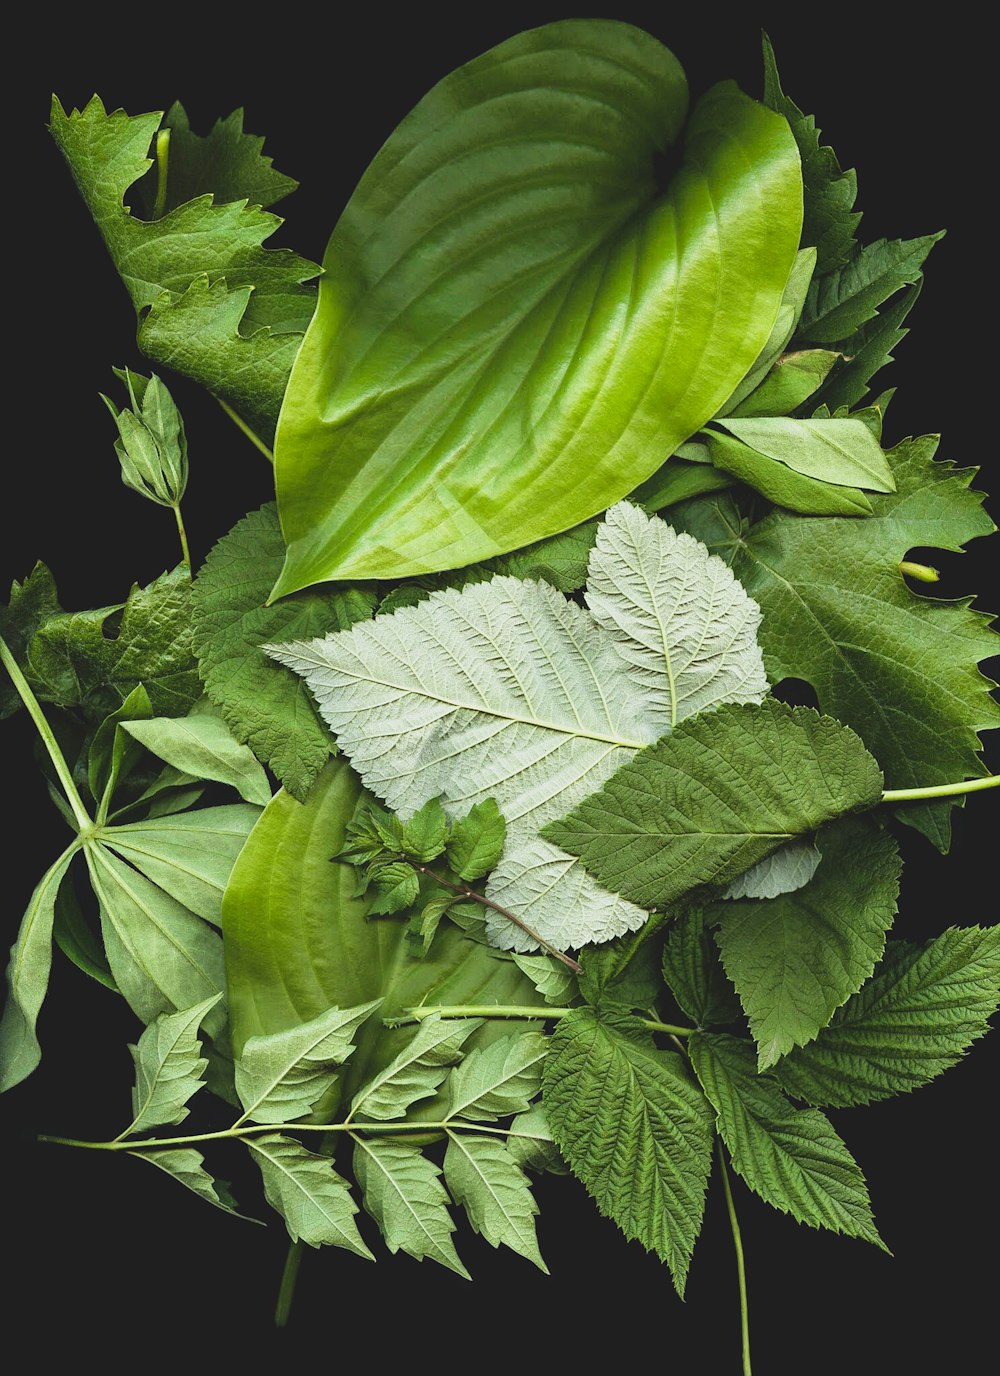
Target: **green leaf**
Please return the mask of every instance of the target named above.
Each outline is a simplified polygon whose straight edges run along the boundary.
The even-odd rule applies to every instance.
[[[717,422],[738,439],[756,451],[787,466],[797,473],[830,484],[859,487],[870,491],[891,492],[895,487],[892,472],[876,439],[861,421],[850,418],[799,420],[788,417],[764,418],[730,418]]]
[[[334,1171],[330,1158],[313,1154],[296,1141],[277,1133],[245,1138],[245,1142],[260,1166],[267,1200],[284,1218],[292,1241],[302,1240],[311,1246],[332,1245],[345,1248],[369,1260],[374,1258],[362,1239],[354,1221],[358,1209],[350,1194],[347,1182]]]
[[[826,404],[832,411],[844,406],[854,407],[866,396],[871,378],[885,365],[894,360],[892,351],[909,331],[901,327],[920,294],[921,284],[919,280],[913,287],[897,296],[873,321],[859,329],[850,341],[850,358],[834,368],[824,385],[814,396],[814,402]]]
[[[173,1177],[194,1193],[216,1207],[246,1221],[257,1223],[261,1221],[238,1212],[226,1181],[212,1178],[204,1168],[202,1154],[191,1148],[169,1148],[164,1150],[132,1151],[128,1153],[136,1159],[146,1161]]]
[[[216,925],[220,924],[222,899],[234,864],[261,811],[249,804],[232,804],[164,815],[149,820],[104,827],[101,833],[102,842],[120,855],[149,879],[195,914]]]
[[[815,1109],[801,1110],[790,1105],[772,1077],[756,1075],[751,1044],[728,1035],[699,1033],[690,1039],[689,1050],[698,1077],[717,1114],[719,1130],[731,1155],[734,1168],[752,1190],[774,1207],[813,1227],[821,1227],[866,1240],[885,1250],[872,1217],[869,1195],[860,1168],[825,1116]]]
[[[441,1181],[441,1168],[412,1146],[389,1139],[355,1137],[354,1172],[364,1196],[365,1208],[378,1224],[391,1253],[403,1251],[418,1260],[429,1257],[466,1279],[472,1279],[457,1255],[451,1236],[456,1226],[448,1209],[449,1197]]]
[[[452,1071],[448,1081],[449,1101],[447,1116],[490,1122],[502,1117],[527,1111],[530,1101],[540,1092],[543,1063],[548,1045],[546,1037],[535,1031],[501,1038],[484,1048],[473,1049]]]
[[[121,110],[108,114],[96,95],[83,110],[66,113],[54,99],[50,130],[103,237],[140,318],[139,344],[150,357],[211,387],[266,436],[273,431],[290,365],[315,305],[315,289],[302,285],[315,274],[315,266],[286,249],[264,250],[263,243],[281,224],[280,218],[244,201],[260,186],[260,160],[247,156],[248,146],[231,139],[225,169],[216,169],[223,204],[207,193],[169,210],[161,219],[145,220],[130,212],[123,199],[151,166],[148,151],[162,119],[158,113],[130,117]],[[169,180],[192,184],[202,179],[207,166],[198,143],[184,131],[171,150]],[[220,158],[223,140],[210,136],[212,157]]]
[[[725,970],[737,989],[758,1046],[760,1071],[768,1068],[794,1047],[811,1041],[839,1008],[870,976],[885,947],[885,935],[895,916],[901,864],[895,839],[868,818],[846,818],[821,832],[822,860],[811,882],[798,890],[770,899],[718,903],[708,909],[708,921],[718,924],[717,938]]]
[[[629,497],[648,512],[657,512],[668,506],[714,491],[726,489],[732,485],[732,477],[709,464],[689,462],[676,453],[649,479],[634,490]]]
[[[499,1138],[449,1132],[444,1164],[445,1180],[456,1203],[463,1205],[473,1229],[494,1247],[505,1245],[532,1262],[545,1274],[549,1272],[538,1250],[534,1219],[539,1211],[526,1176]]]
[[[543,834],[582,860],[599,882],[646,906],[665,906],[701,884],[724,884],[787,842],[842,814],[874,806],[881,800],[882,778],[877,766],[852,730],[814,711],[768,699],[759,705],[726,705],[683,721],[673,733],[641,753],[565,817],[547,826]]]
[[[572,970],[563,963],[544,953],[532,955],[514,952],[511,957],[516,966],[530,979],[538,993],[542,995],[546,1004],[554,1006],[562,1006],[574,1000],[578,992],[576,977]]]
[[[276,489],[290,552],[274,597],[327,579],[404,577],[464,565],[558,532],[606,508],[641,482],[724,402],[768,339],[797,248],[802,219],[799,160],[787,124],[725,82],[703,96],[686,127],[681,170],[661,194],[653,160],[676,140],[684,120],[687,84],[675,59],[651,35],[617,22],[572,19],[522,33],[459,69],[435,86],[384,144],[338,221],[325,255],[318,310],[293,368],[276,441]]]
[[[212,550],[195,584],[192,602],[194,644],[206,690],[238,740],[246,742],[300,802],[334,748],[300,679],[267,656],[260,647],[265,642],[344,629],[372,614],[375,599],[369,591],[352,588],[301,594],[268,608],[263,605],[283,559],[284,546],[274,504],[269,504],[240,521]]]
[[[726,899],[768,899],[799,890],[812,879],[822,858],[818,847],[813,842],[790,842],[735,878],[721,896]]]
[[[384,914],[390,915],[406,911],[416,903],[419,891],[419,877],[410,864],[403,861],[377,867],[372,876],[376,893],[369,906],[368,915],[373,916]]]
[[[590,947],[581,952],[582,973],[579,977],[579,991],[593,1007],[613,1006],[623,1010],[647,1009],[656,1003],[661,991],[658,964],[657,943],[651,940],[663,925],[662,915],[653,914],[639,931],[600,946]]]
[[[806,116],[781,90],[773,48],[766,34],[762,37],[765,81],[764,102],[787,119],[800,153],[804,188],[804,215],[802,243],[817,246],[817,274],[825,274],[841,266],[850,255],[861,214],[853,210],[857,191],[857,179],[854,170],[842,171],[833,149],[819,144],[820,133],[813,116]]]
[[[933,245],[943,236],[943,232],[907,241],[882,239],[857,249],[844,266],[813,281],[798,325],[798,338],[813,344],[846,344],[859,328],[877,316],[877,307],[906,285],[911,285],[920,279],[922,266]]]
[[[22,1081],[36,1068],[42,1056],[35,1029],[38,1015],[47,990],[51,965],[53,927],[57,894],[64,879],[74,852],[72,847],[61,855],[40,879],[31,896],[10,954],[6,977],[8,994],[0,1025],[0,1091],[8,1089]]]
[[[53,575],[46,565],[39,561],[22,583],[12,581],[8,604],[0,607],[0,635],[6,642],[14,658],[19,664],[24,665],[28,646],[38,628],[51,617],[61,613]],[[19,694],[6,674],[0,686],[0,720],[7,718],[23,705]]]
[[[786,416],[801,406],[822,384],[841,355],[834,351],[819,349],[806,349],[786,353],[777,359],[770,371],[761,382],[731,414],[740,417],[775,417]]]
[[[569,1165],[606,1216],[611,1216],[629,1239],[637,1240],[668,1264],[679,1294],[683,1295],[690,1258],[702,1224],[705,1193],[710,1172],[713,1135],[711,1108],[686,1073],[680,1055],[657,1050],[636,1019],[611,1013],[599,1018],[589,1009],[577,1009],[561,1020],[552,1036],[544,1073],[543,1103],[556,1140]]]
[[[875,513],[864,521],[808,520],[775,511],[720,550],[732,560],[733,572],[765,612],[760,635],[770,681],[797,677],[813,685],[821,709],[855,729],[885,771],[887,788],[904,788],[953,781],[982,774],[977,731],[1000,725],[1000,707],[989,696],[990,683],[976,666],[1000,647],[985,615],[969,610],[969,599],[928,599],[909,587],[898,565],[914,547],[960,550],[968,540],[991,532],[995,526],[981,507],[982,494],[968,490],[974,472],[933,460],[937,439],[928,437],[899,445],[888,454],[898,491],[871,499]],[[900,806],[899,819],[919,828],[942,849],[948,848],[950,801]],[[678,513],[676,519],[689,527],[695,510]]]
[[[126,698],[117,710],[108,714],[94,734],[87,752],[87,773],[90,792],[101,808],[105,813],[119,783],[125,781],[143,754],[139,742],[120,729],[127,721],[152,718],[152,707],[144,686],[140,683]]]
[[[351,1107],[351,1118],[390,1120],[404,1117],[411,1104],[433,1095],[446,1077],[450,1068],[461,1059],[463,1042],[483,1023],[481,1019],[444,1019],[435,1013],[418,1024],[408,1043],[387,1066],[355,1094]]]
[[[204,1085],[203,1074],[208,1062],[201,1054],[200,1028],[203,1018],[222,998],[221,992],[195,1006],[172,1014],[161,1014],[145,1029],[137,1045],[129,1046],[136,1068],[136,1080],[132,1095],[133,1121],[121,1136],[128,1137],[160,1125],[181,1123],[188,1115],[187,1101]]]
[[[787,1092],[811,1103],[836,1107],[870,1103],[920,1087],[959,1061],[971,1043],[989,1031],[988,1020],[1000,1002],[1000,927],[951,928],[920,948],[903,942],[889,942],[884,960],[872,980],[836,1012],[831,1022],[808,1046],[792,1051],[777,1067],[777,1075]]]
[[[741,1013],[739,1001],[721,965],[719,953],[703,909],[697,908],[688,911],[669,927],[662,954],[662,971],[664,979],[682,1011],[700,1027],[729,1024],[739,1020]]]
[[[195,778],[215,781],[234,787],[247,802],[263,806],[270,800],[271,790],[264,771],[250,750],[235,739],[223,721],[208,712],[177,719],[158,717],[143,721],[134,720],[123,723],[123,729],[154,755]]]
[[[60,885],[56,899],[53,937],[60,950],[82,971],[115,993],[119,992],[110,971],[100,938],[92,929],[82,912],[73,882],[68,881]]]
[[[359,1027],[380,1004],[377,1000],[349,1009],[331,1009],[297,1028],[248,1038],[236,1063],[235,1084],[246,1118],[259,1123],[285,1123],[311,1113],[336,1078],[340,1068],[355,1049],[353,1037]]]
[[[785,285],[777,315],[766,343],[751,367],[723,405],[716,412],[716,417],[727,415],[736,410],[748,396],[756,390],[782,355],[794,332],[803,307],[806,295],[816,265],[816,253],[813,248],[798,250]],[[684,444],[678,452],[691,454],[690,445]]]
[[[568,1174],[568,1169],[559,1151],[541,1103],[535,1103],[528,1111],[517,1116],[512,1121],[506,1143],[508,1153],[520,1167],[534,1171],[563,1175]]]
[[[187,114],[180,102],[175,102],[164,118],[164,127],[170,131],[169,166],[165,212],[203,195],[213,195],[219,205],[242,200],[266,209],[295,190],[299,183],[273,169],[272,159],[262,153],[264,139],[243,132],[244,111],[240,108],[217,120],[208,134],[202,137],[191,130]],[[152,211],[152,196],[147,210]]]
[[[709,444],[713,463],[737,480],[755,489],[775,505],[806,515],[830,515],[869,516],[873,508],[867,496],[858,488],[832,485],[811,477],[801,475],[785,464],[772,459],[729,435],[710,433]]]
[[[401,849],[405,854],[425,863],[435,859],[444,852],[448,833],[448,822],[439,798],[431,798],[402,824]]]
[[[493,870],[501,858],[506,836],[506,824],[495,799],[487,798],[473,806],[464,817],[460,817],[454,822],[446,844],[446,856],[449,867],[458,877],[467,882],[479,879]]]

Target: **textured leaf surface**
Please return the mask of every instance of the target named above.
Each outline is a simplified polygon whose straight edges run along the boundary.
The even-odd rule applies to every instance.
[[[532,1262],[547,1275],[548,1270],[539,1253],[535,1229],[535,1217],[539,1211],[526,1176],[499,1138],[450,1132],[444,1162],[445,1179],[455,1201],[464,1206],[472,1227],[494,1247],[504,1245]]]
[[[461,1059],[463,1043],[482,1023],[481,1019],[444,1019],[435,1014],[419,1023],[408,1043],[389,1064],[356,1094],[351,1106],[352,1117],[363,1119],[391,1120],[404,1117],[411,1104],[433,1095],[446,1077],[451,1066]]]
[[[976,731],[1000,726],[1000,707],[988,695],[989,684],[977,664],[1000,647],[985,615],[970,610],[967,598],[950,601],[924,597],[907,585],[898,565],[917,547],[959,550],[972,538],[990,533],[995,527],[982,508],[982,494],[968,490],[974,472],[933,461],[935,438],[904,442],[890,453],[897,493],[871,497],[875,514],[864,520],[807,520],[776,511],[747,531],[730,531],[714,549],[729,556],[734,573],[765,612],[760,635],[770,681],[803,678],[815,688],[820,707],[857,731],[884,771],[888,788],[917,787],[983,774]],[[919,828],[943,850],[948,846],[950,801],[901,806],[899,819]],[[691,529],[691,512],[677,516]]]
[[[468,882],[481,878],[496,866],[502,853],[506,837],[505,821],[494,799],[488,799],[474,805],[465,816],[456,821],[447,842],[446,852],[449,868],[460,878]]]
[[[622,23],[574,19],[519,34],[439,82],[391,136],[360,183],[330,239],[316,316],[297,359],[283,407],[276,445],[276,485],[289,554],[277,595],[326,579],[409,576],[489,558],[590,517],[622,497],[718,409],[756,357],[770,332],[798,244],[801,216],[800,165],[787,124],[725,82],[703,97],[686,128],[682,168],[662,194],[655,183],[654,158],[677,140],[686,109],[686,83],[674,58],[650,35]]]
[[[331,1009],[297,1028],[246,1039],[236,1065],[236,1088],[247,1119],[261,1123],[279,1123],[292,1121],[311,1112],[354,1049],[353,1037],[359,1027],[380,1004],[375,1001],[352,1009]]]
[[[272,159],[262,153],[264,139],[244,132],[244,111],[238,108],[225,118],[217,119],[209,133],[203,137],[193,131],[183,106],[175,101],[162,122],[170,132],[166,211],[201,196],[210,195],[220,204],[243,200],[266,209],[295,190],[299,183],[273,169]]]
[[[143,1033],[137,1045],[129,1047],[137,1070],[132,1095],[133,1122],[122,1136],[128,1136],[160,1125],[180,1123],[188,1116],[187,1102],[202,1086],[207,1061],[201,1054],[200,1027],[205,1014],[222,998],[220,993],[193,1007],[173,1014],[161,1014]]]
[[[359,1234],[354,1218],[358,1211],[345,1180],[336,1173],[329,1158],[313,1154],[298,1142],[277,1133],[246,1138],[246,1143],[261,1169],[267,1201],[284,1217],[292,1241],[301,1240],[312,1246],[331,1245],[343,1247],[369,1260],[374,1258]]]
[[[249,749],[236,740],[223,722],[209,712],[183,718],[156,718],[130,721],[123,724],[123,729],[140,742],[152,753],[177,769],[199,779],[212,780],[234,787],[247,802],[263,807],[270,800],[271,792],[265,773]]]
[[[774,1207],[803,1223],[862,1238],[884,1248],[872,1217],[870,1202],[862,1173],[844,1143],[823,1114],[814,1109],[794,1109],[772,1077],[756,1075],[751,1044],[724,1034],[698,1034],[690,1039],[689,1049],[696,1072],[717,1113],[719,1130],[729,1150],[734,1168],[753,1191]]]
[[[682,1010],[700,1027],[730,1024],[741,1017],[740,1002],[722,967],[718,951],[704,909],[696,908],[685,913],[670,926],[663,948],[662,963],[663,977]]]
[[[845,265],[812,283],[798,327],[799,337],[815,344],[845,344],[860,327],[877,315],[877,307],[906,285],[911,285],[920,279],[922,266],[933,245],[943,236],[939,233],[908,241],[882,239],[857,249]]]
[[[844,813],[873,806],[881,799],[882,779],[876,764],[853,732],[807,708],[793,708],[769,698],[759,705],[726,705],[684,721],[671,734],[622,767],[600,791],[585,799],[570,814],[545,828],[545,835],[580,858],[601,884],[647,906],[666,905],[700,884],[726,882],[787,842]]]
[[[485,1048],[473,1049],[449,1076],[449,1116],[485,1122],[527,1111],[530,1102],[540,1090],[543,1063],[547,1048],[547,1039],[539,1033],[529,1032],[496,1040]]]
[[[861,516],[870,515],[872,510],[871,502],[861,489],[851,486],[833,485],[800,473],[793,468],[756,450],[731,435],[712,432],[708,441],[713,463],[718,469],[759,492],[773,504],[801,514]]]
[[[263,606],[284,557],[284,546],[274,505],[269,504],[240,521],[212,550],[195,583],[192,604],[194,644],[205,689],[238,739],[247,743],[300,802],[329,756],[332,746],[301,680],[263,653],[263,643],[342,630],[372,614],[375,599],[369,591],[353,588],[299,594],[271,607]]]
[[[0,608],[0,633],[18,664],[24,664],[28,646],[38,627],[52,616],[61,612],[53,575],[46,565],[39,562],[22,582],[12,581],[8,602]],[[3,682],[0,686],[0,721],[23,707],[22,699],[5,672]]]
[[[885,947],[885,935],[895,916],[901,864],[893,837],[868,818],[846,818],[821,832],[822,859],[813,879],[804,887],[771,899],[718,903],[708,909],[709,919],[718,923],[717,939],[726,971],[738,991],[758,1046],[760,1071],[768,1068],[795,1046],[811,1041],[842,1004],[869,978]]]
[[[634,1018],[605,1016],[600,1021],[590,1009],[579,1009],[561,1019],[551,1038],[545,1068],[543,1101],[555,1138],[574,1174],[580,1178],[604,1215],[611,1216],[628,1238],[637,1240],[668,1264],[679,1292],[683,1293],[691,1253],[701,1227],[713,1139],[711,1109],[696,1085],[686,1075],[680,1055],[657,1051]]]
[[[448,1207],[449,1197],[441,1181],[441,1168],[418,1150],[402,1142],[376,1138],[366,1139],[356,1136],[353,1161],[355,1174],[363,1192],[365,1207],[378,1224],[390,1252],[404,1251],[418,1260],[428,1257],[467,1279],[472,1279],[457,1255],[452,1238],[456,1226]]]
[[[816,1105],[840,1107],[873,1102],[920,1087],[959,1061],[970,1045],[989,1030],[988,1021],[1000,1002],[1000,928],[965,928],[951,928],[920,948],[903,942],[889,942],[884,960],[871,981],[835,1014],[831,1022],[808,1046],[796,1049],[781,1061],[776,1073],[787,1092]]]
[[[226,1212],[255,1223],[260,1221],[239,1213],[226,1182],[212,1177],[205,1169],[203,1155],[192,1148],[170,1148],[172,1149],[129,1152],[134,1158],[148,1162],[171,1176],[201,1198]]]
[[[717,423],[751,448],[805,476],[827,483],[882,492],[893,491],[895,485],[891,470],[875,437],[862,421],[851,418],[839,418],[800,420],[789,417],[731,417]]]
[[[809,883],[818,867],[822,857],[817,845],[811,842],[790,842],[732,880],[722,896],[727,899],[766,899],[793,892]]]

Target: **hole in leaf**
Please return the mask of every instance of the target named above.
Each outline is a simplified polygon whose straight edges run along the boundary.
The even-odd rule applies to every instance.
[[[779,700],[792,706],[804,706],[819,709],[818,699],[813,686],[805,680],[790,677],[782,680],[772,689],[772,696]]]

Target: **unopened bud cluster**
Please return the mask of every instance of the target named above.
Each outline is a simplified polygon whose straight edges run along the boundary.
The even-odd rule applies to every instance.
[[[148,379],[127,369],[114,371],[127,386],[131,406],[119,409],[108,396],[102,396],[117,425],[119,437],[114,444],[120,462],[123,483],[137,492],[164,506],[178,507],[184,492],[188,473],[187,445],[182,418],[165,385],[155,374]]]

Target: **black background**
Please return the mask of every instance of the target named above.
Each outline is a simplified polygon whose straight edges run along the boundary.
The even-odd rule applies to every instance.
[[[280,1227],[254,1228],[217,1213],[138,1161],[35,1144],[35,1131],[110,1137],[125,1123],[135,1022],[122,1003],[57,957],[49,1003],[39,1023],[46,1056],[40,1071],[3,1102],[7,1334],[35,1334],[51,1356],[62,1345],[107,1361],[203,1362],[214,1348],[250,1365],[269,1358],[423,1366],[597,1364],[608,1342],[614,1363],[728,1374],[739,1369],[735,1268],[717,1179],[682,1307],[664,1269],[599,1216],[572,1180],[540,1182],[540,1240],[552,1277],[464,1232],[459,1241],[475,1284],[401,1256],[372,1266],[337,1251],[308,1255],[292,1330],[275,1336],[268,1321],[285,1248]],[[277,239],[316,259],[358,176],[400,117],[446,71],[521,28],[587,10],[537,5],[457,11],[445,19],[420,6],[400,14],[373,4],[346,18],[287,6],[252,21],[206,9],[196,24],[149,11],[89,25],[35,25],[8,58],[5,151],[9,249],[4,294],[8,386],[1,574],[4,584],[46,558],[69,609],[112,603],[174,561],[172,520],[119,486],[108,419],[96,394],[110,385],[110,364],[139,365],[131,307],[44,126],[49,90],[78,105],[94,91],[134,114],[182,98],[198,131],[240,103],[280,169],[302,179]],[[678,52],[696,93],[727,75],[760,92],[759,27],[770,28],[787,91],[819,120],[844,165],[859,167],[865,238],[910,236],[948,226],[889,380],[901,387],[886,425],[889,438],[942,429],[944,455],[983,467],[983,486],[1000,488],[992,422],[995,350],[973,342],[993,289],[993,232],[975,197],[992,151],[987,48],[960,26],[905,30],[878,9],[742,6],[737,21],[712,4],[646,7],[623,4],[612,15],[644,25]],[[960,1067],[914,1096],[834,1116],[867,1175],[891,1259],[860,1243],[803,1228],[765,1208],[736,1182],[749,1268],[757,1373],[976,1371],[994,1333],[997,1045],[987,1041]],[[900,836],[907,865],[897,933],[916,938],[995,917],[989,836],[996,823],[995,795],[979,797],[957,816],[954,850],[943,859],[911,832]],[[270,496],[270,469],[204,394],[179,380],[174,391],[187,420],[192,472],[185,509],[196,561],[237,518]],[[5,931],[12,936],[35,879],[61,846],[61,828],[32,764],[26,720],[3,725]],[[946,597],[980,589],[995,606],[994,555],[982,543],[966,555],[938,555]],[[257,1206],[254,1182],[228,1148],[216,1162]]]

